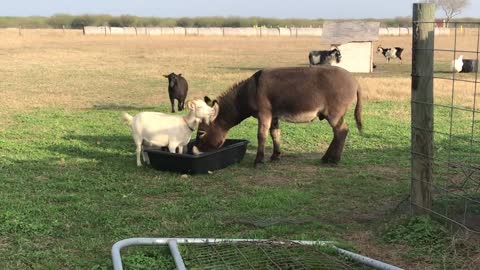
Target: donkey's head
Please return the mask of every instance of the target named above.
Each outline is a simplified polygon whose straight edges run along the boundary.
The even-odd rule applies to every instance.
[[[217,149],[221,147],[225,141],[227,133],[226,129],[222,127],[222,123],[216,116],[219,114],[220,110],[218,102],[207,97],[204,98],[205,103],[212,108],[216,112],[215,117],[210,119],[210,122],[202,121],[199,125],[196,138],[196,144],[193,149],[193,153],[197,154],[201,152],[209,151]]]

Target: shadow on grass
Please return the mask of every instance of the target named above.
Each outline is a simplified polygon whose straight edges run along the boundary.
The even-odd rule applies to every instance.
[[[232,67],[216,66],[212,66],[211,68],[227,70],[232,70],[249,71],[256,71],[268,68],[270,67]]]
[[[111,103],[108,103],[104,104],[95,104],[93,105],[93,109],[100,110],[139,110],[144,111],[148,110],[149,111],[157,110],[160,108],[158,107],[143,106],[131,105],[121,104]]]
[[[72,143],[68,144],[63,143],[47,146],[45,149],[51,152],[71,157],[91,159],[102,160],[107,160],[110,162],[121,156],[125,156],[125,153],[131,153],[132,157],[135,155],[135,146],[131,136],[119,135],[101,135],[97,136],[89,135],[68,135],[63,138]]]

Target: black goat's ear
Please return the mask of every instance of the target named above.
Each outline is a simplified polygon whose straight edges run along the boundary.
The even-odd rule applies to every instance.
[[[183,75],[180,73],[176,76],[181,77]]]
[[[170,76],[166,75],[162,75],[166,78],[168,78]]]
[[[213,105],[212,100],[207,96],[205,96],[204,99],[205,103],[209,106],[212,107]]]

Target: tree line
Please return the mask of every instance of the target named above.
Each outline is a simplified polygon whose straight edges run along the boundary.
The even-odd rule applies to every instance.
[[[321,27],[325,19],[286,19],[255,17],[191,17],[173,18],[151,17],[143,17],[128,15],[115,16],[109,15],[92,15],[88,14],[82,15],[56,14],[49,17],[36,16],[26,17],[0,17],[0,28],[11,27],[36,28],[61,28],[80,29],[84,26],[136,27],[218,27],[250,27],[255,26],[278,27]],[[407,16],[405,17],[400,17],[381,19],[365,18],[364,21],[379,21],[382,27],[411,27],[411,17]],[[479,21],[478,19],[468,18],[463,18],[456,21],[469,22]],[[343,20],[334,20],[338,22]]]
[[[109,15],[92,15],[88,14],[82,15],[56,14],[49,17],[34,16],[28,17],[0,17],[0,27],[47,28],[63,28],[80,29],[84,26],[99,26],[122,27],[142,27],[146,26],[153,27],[248,27],[256,26],[277,27],[321,27],[325,19],[286,19],[255,17],[192,17],[172,18],[150,17],[143,17],[128,15],[115,16]],[[397,17],[390,19],[364,19],[367,20],[380,21],[383,26],[395,27],[393,26],[407,27],[411,25],[411,17]]]

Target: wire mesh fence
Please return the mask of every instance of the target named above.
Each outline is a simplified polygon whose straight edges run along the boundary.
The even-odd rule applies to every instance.
[[[460,226],[473,233],[480,233],[480,129],[478,71],[480,36],[480,23],[464,22],[456,22],[449,25],[452,35],[439,37],[432,35],[424,40],[430,39],[431,45],[425,46],[426,42],[417,40],[422,38],[414,33],[412,55],[412,202],[414,206]],[[428,87],[418,89],[418,81],[424,81],[426,86],[430,81],[433,86],[431,99],[428,94],[420,95],[414,91],[428,91]],[[434,21],[413,21],[414,29],[437,27]],[[422,63],[414,63],[431,55],[432,65],[423,68]],[[420,144],[417,140],[421,137],[427,139]],[[419,201],[418,194],[422,192],[424,193]]]
[[[228,269],[233,270],[242,269],[285,269],[289,270],[312,269],[318,270],[327,269],[335,270],[352,269],[356,270],[379,269],[399,270],[402,268],[337,247],[334,242],[326,241],[280,240],[258,239],[231,239],[209,238],[128,238],[116,242],[112,247],[112,255],[113,269],[118,270],[124,269],[120,252],[124,248],[134,246],[157,246],[159,249],[151,249],[147,252],[129,252],[125,259],[125,269],[145,269],[145,263],[151,266],[146,268],[154,269],[154,265],[161,265],[163,269],[190,269],[194,270],[205,269]],[[167,244],[170,252],[168,255]]]
[[[233,270],[248,269],[299,269],[371,269],[350,264],[311,246],[306,246],[294,243],[280,244],[266,241],[258,242],[236,242],[217,244],[210,244],[184,245],[179,248],[188,269],[229,269]]]

